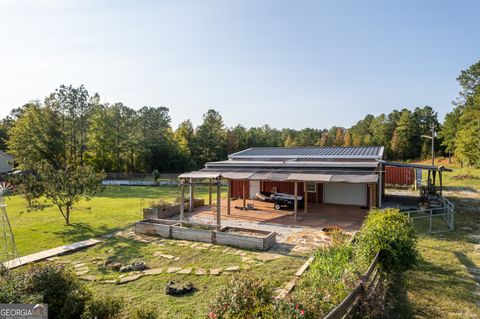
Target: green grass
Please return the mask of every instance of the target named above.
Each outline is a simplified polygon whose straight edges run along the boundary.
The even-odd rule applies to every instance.
[[[221,287],[225,285],[232,274],[216,276],[204,276],[169,274],[165,273],[153,276],[145,276],[135,281],[120,285],[95,282],[88,282],[87,284],[95,294],[102,295],[112,294],[117,297],[124,298],[127,316],[131,309],[135,307],[153,307],[158,309],[160,313],[160,318],[204,318],[208,312],[208,306]],[[185,267],[199,267],[204,269],[223,268],[235,265],[244,267],[249,265],[242,262],[240,255],[232,254],[222,254],[226,246],[214,245],[209,250],[200,250],[186,246],[180,246],[181,241],[162,239],[162,246],[155,243],[143,243],[135,240],[119,237],[108,239],[108,240],[94,247],[69,255],[61,257],[62,260],[85,262],[92,271],[88,274],[99,276],[99,278],[110,279],[118,278],[120,273],[108,270],[101,266],[92,265],[91,261],[98,257],[105,258],[109,257],[115,261],[126,263],[142,260],[151,268],[166,268],[172,266]],[[252,265],[250,269],[242,270],[247,272],[256,273],[275,287],[283,288],[287,282],[304,262],[306,258],[287,256],[262,263],[258,262],[258,266]],[[169,281],[177,281],[183,283],[188,281],[192,282],[195,288],[194,292],[181,297],[168,296],[164,293],[165,285]],[[180,257],[178,261],[155,257],[153,255],[156,251]],[[256,253],[248,250],[239,250],[246,256],[253,258]],[[273,270],[275,275],[271,276]]]
[[[390,317],[397,318],[480,318],[480,275],[468,269],[480,269],[480,253],[474,249],[479,243],[478,237],[472,237],[480,234],[480,169],[468,167],[462,167],[454,160],[453,164],[449,164],[447,159],[440,159],[435,163],[454,169],[451,173],[444,173],[444,184],[447,191],[445,195],[455,204],[455,231],[432,235],[420,235],[418,245],[421,259],[417,268],[406,273],[402,280],[398,282],[394,295],[396,299],[396,304]]]
[[[25,255],[51,248],[83,240],[120,229],[130,225],[142,218],[142,208],[147,206],[153,201],[164,200],[173,201],[180,195],[180,189],[176,187],[162,187],[119,186],[115,187],[109,187],[104,191],[88,201],[82,200],[76,205],[71,217],[71,225],[66,225],[62,216],[56,207],[52,206],[49,202],[45,202],[42,210],[28,212],[23,198],[17,195],[8,197],[6,201],[8,213],[18,250],[20,255]],[[208,199],[208,187],[197,187],[195,197]]]

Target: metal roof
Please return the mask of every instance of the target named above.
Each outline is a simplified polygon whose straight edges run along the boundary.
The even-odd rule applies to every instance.
[[[378,181],[378,175],[368,172],[364,173],[360,172],[356,174],[352,172],[341,172],[331,171],[327,173],[322,171],[316,172],[305,172],[300,170],[296,171],[273,170],[245,171],[232,170],[218,171],[210,171],[207,169],[201,169],[203,170],[183,174],[178,177],[181,178],[203,179],[216,178],[221,178],[242,180],[273,181],[321,182],[340,183],[352,183],[356,184],[375,183]]]
[[[256,158],[315,158],[319,159],[340,158],[345,158],[349,159],[353,158],[366,159],[364,158],[377,159],[382,159],[384,147],[380,146],[363,146],[361,147],[283,147],[254,147],[229,155],[229,159]]]
[[[294,161],[288,160],[284,161],[280,160],[271,161],[261,160],[229,160],[214,162],[209,162],[205,164],[205,168],[214,169],[226,167],[244,167],[267,168],[285,168],[289,167],[293,168],[298,167],[320,168],[327,167],[340,167],[363,168],[375,168],[379,166],[379,163],[373,159],[368,161]]]

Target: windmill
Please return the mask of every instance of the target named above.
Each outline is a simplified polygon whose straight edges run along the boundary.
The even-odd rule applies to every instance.
[[[2,236],[0,240],[1,245],[0,250],[0,261],[14,261],[9,264],[3,264],[8,268],[19,266],[21,264],[18,253],[10,223],[8,218],[4,196],[8,194],[13,188],[11,184],[7,182],[0,182],[0,232],[1,230],[0,236]]]

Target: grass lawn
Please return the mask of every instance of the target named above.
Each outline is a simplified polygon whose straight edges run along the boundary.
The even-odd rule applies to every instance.
[[[397,304],[392,316],[396,318],[480,318],[480,273],[476,273],[480,267],[480,252],[479,248],[480,236],[480,169],[466,167],[462,168],[457,163],[449,164],[447,159],[441,159],[435,163],[454,169],[453,173],[444,173],[444,184],[448,190],[445,195],[455,203],[455,231],[436,235],[420,235],[418,245],[421,259],[417,268],[406,273],[404,280],[404,287],[396,291]]]
[[[202,246],[201,243],[162,239],[158,242],[144,243],[133,239],[121,237],[113,237],[94,247],[68,255],[59,258],[61,262],[83,262],[91,271],[87,274],[96,276],[98,280],[119,278],[120,273],[106,269],[100,261],[98,265],[91,262],[99,258],[104,260],[108,257],[117,262],[128,263],[140,260],[144,261],[149,268],[163,268],[162,274],[145,276],[135,281],[118,285],[111,283],[87,282],[88,286],[98,295],[112,294],[123,298],[126,309],[125,318],[133,307],[154,307],[158,309],[160,318],[199,318],[206,317],[209,304],[220,288],[226,284],[231,276],[235,276],[235,273],[223,273],[217,276],[211,275],[194,275],[169,274],[164,271],[169,267],[213,269],[239,265],[243,271],[256,273],[266,279],[273,287],[283,288],[296,271],[305,261],[305,257],[296,257],[280,255],[274,255],[278,258],[261,262],[261,253],[247,250],[230,249],[227,253],[223,252],[227,246],[213,245],[205,249],[198,249],[193,246]],[[164,293],[165,285],[169,281],[176,281],[181,283],[190,282],[194,285],[195,291],[184,296],[180,297],[169,296]],[[155,252],[176,256],[180,260],[172,260],[154,256]]]
[[[164,187],[119,186],[107,188],[89,201],[82,201],[76,205],[71,215],[71,225],[66,226],[63,218],[57,208],[46,202],[43,210],[28,212],[23,198],[17,195],[6,198],[7,210],[18,249],[20,255],[25,255],[58,246],[82,240],[124,228],[141,219],[141,212],[143,207],[147,207],[151,201],[161,200],[174,201],[180,194],[180,189],[176,187]],[[197,187],[195,197],[208,199],[208,187]]]

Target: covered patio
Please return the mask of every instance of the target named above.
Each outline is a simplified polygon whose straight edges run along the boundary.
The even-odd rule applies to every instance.
[[[221,202],[220,212],[222,221],[233,221],[260,224],[274,224],[285,225],[295,227],[305,227],[322,228],[335,226],[350,232],[359,230],[362,223],[367,214],[368,210],[352,205],[318,204],[310,203],[306,213],[303,209],[298,211],[298,215],[295,221],[293,217],[294,213],[292,210],[278,210],[274,209],[273,204],[256,200],[249,200],[246,202],[254,208],[250,210],[244,210],[240,208],[243,204],[243,199],[238,199],[230,200],[230,215],[227,211],[228,203],[225,197]],[[206,205],[185,213],[185,218],[192,220],[196,220],[213,223],[216,219],[217,209],[216,205]]]

